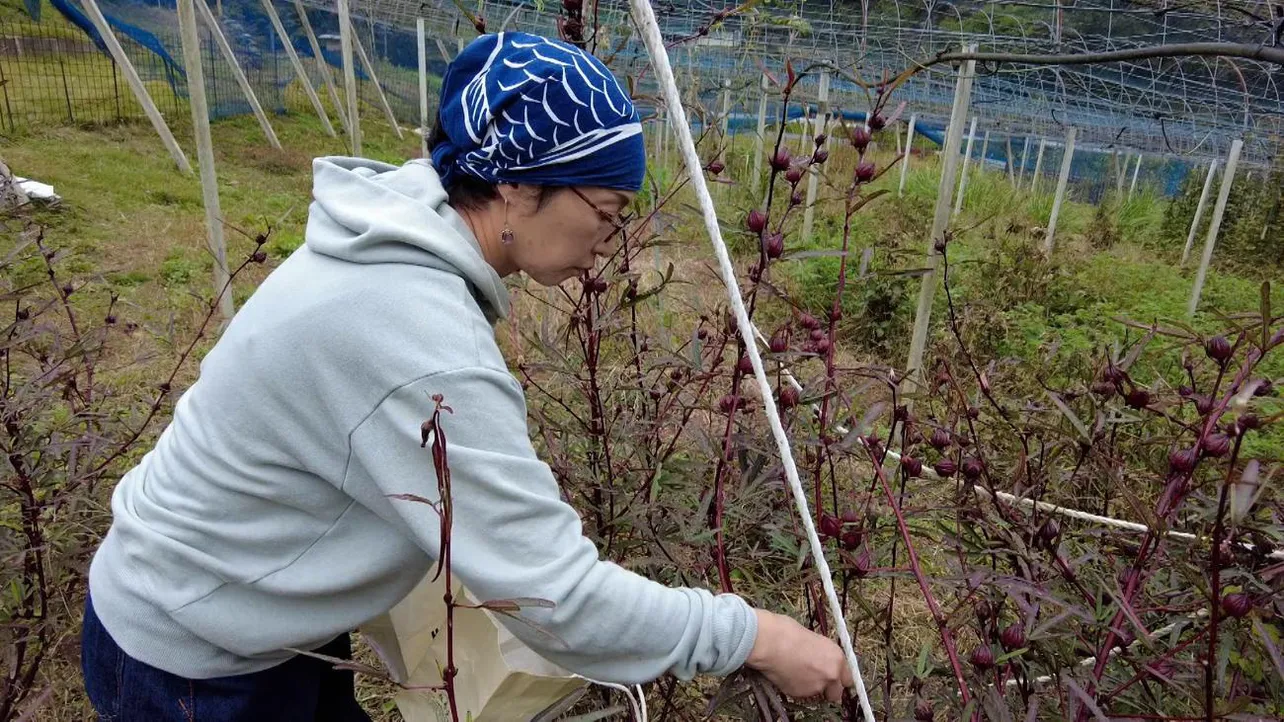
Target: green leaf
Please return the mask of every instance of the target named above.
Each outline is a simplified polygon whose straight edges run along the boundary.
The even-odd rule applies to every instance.
[[[930,674],[932,667],[930,659],[931,651],[931,646],[929,642],[924,642],[920,650],[916,665],[916,677],[920,679],[926,679]]]
[[[995,661],[995,664],[1003,664],[1009,660],[1019,656],[1028,650],[1028,647],[1023,647],[999,656]]]

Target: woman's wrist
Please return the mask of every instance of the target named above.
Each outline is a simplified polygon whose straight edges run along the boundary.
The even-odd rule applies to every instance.
[[[745,662],[746,666],[753,668],[759,668],[765,665],[772,656],[772,650],[775,644],[777,622],[775,614],[764,610],[755,608],[753,611],[757,619],[757,635],[753,646]]]

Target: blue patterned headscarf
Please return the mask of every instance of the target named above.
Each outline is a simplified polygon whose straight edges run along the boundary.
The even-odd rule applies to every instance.
[[[632,191],[641,190],[645,169],[645,151],[639,116],[630,98],[600,59],[567,43],[517,31],[479,36],[448,66],[441,87],[440,122],[448,138],[432,148],[432,161],[447,189],[463,174],[491,183],[508,182],[555,186],[582,185]]]

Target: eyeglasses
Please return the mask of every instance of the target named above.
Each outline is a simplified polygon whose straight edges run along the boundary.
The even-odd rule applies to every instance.
[[[611,224],[614,229],[612,236],[626,229],[629,223],[632,219],[632,213],[614,213],[606,211],[596,204],[581,191],[577,188],[573,186],[568,186],[572,191],[591,208],[604,220]]]

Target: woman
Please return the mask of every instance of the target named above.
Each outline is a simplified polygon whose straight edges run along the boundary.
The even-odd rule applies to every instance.
[[[352,678],[290,648],[347,657],[349,631],[392,608],[424,576],[439,552],[438,517],[431,508],[393,495],[435,496],[436,484],[419,434],[437,393],[454,409],[448,417],[453,507],[452,570],[481,599],[536,597],[554,601],[554,608],[523,610],[524,617],[562,642],[513,623],[512,632],[563,668],[594,678],[637,684],[664,675],[727,674],[746,664],[760,670],[790,695],[839,697],[852,678],[836,645],[788,618],[752,608],[739,597],[659,585],[600,559],[528,438],[523,394],[497,349],[491,324],[509,311],[502,277],[521,271],[542,284],[557,284],[592,268],[597,257],[610,254],[620,215],[642,185],[645,163],[642,131],[632,102],[600,61],[568,44],[526,34],[504,33],[477,38],[451,65],[444,78],[432,159],[393,166],[354,158],[318,158],[305,244],[264,281],[202,363],[200,378],[177,403],[173,419],[150,453],[122,479],[112,498],[113,524],[92,562],[82,645],[87,693],[102,719],[123,721],[366,720],[353,696]]]

